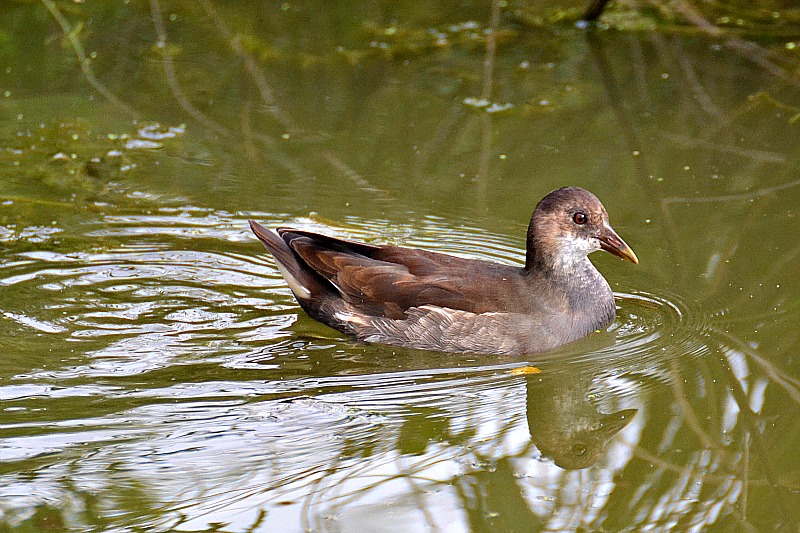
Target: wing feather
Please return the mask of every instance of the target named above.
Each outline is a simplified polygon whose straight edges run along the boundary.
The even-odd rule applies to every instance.
[[[354,244],[329,237],[324,240],[316,239],[313,234],[297,233],[290,236],[288,244],[304,263],[334,286],[344,301],[367,313],[401,319],[409,308],[428,304],[458,309],[470,305],[465,297],[463,274],[459,274],[451,265],[465,261],[442,254],[436,254],[448,258],[450,266],[433,263],[430,258],[412,249]]]

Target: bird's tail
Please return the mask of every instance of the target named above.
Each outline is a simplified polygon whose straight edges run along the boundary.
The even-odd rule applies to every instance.
[[[265,228],[251,219],[249,222],[251,229],[256,236],[273,256],[277,266],[287,283],[301,305],[308,304],[314,295],[319,295],[325,290],[319,278],[294,252],[288,244],[277,231]]]

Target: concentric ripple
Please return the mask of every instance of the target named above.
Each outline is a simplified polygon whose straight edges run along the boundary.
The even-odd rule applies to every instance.
[[[5,369],[13,374],[16,362],[23,375],[54,378],[99,375],[133,375],[179,363],[216,360],[251,350],[254,339],[280,337],[287,324],[293,322],[295,314],[286,314],[289,295],[276,271],[255,253],[259,249],[249,237],[244,218],[192,207],[181,210],[163,207],[154,215],[108,216],[81,236],[94,244],[90,249],[69,250],[69,242],[40,250],[23,250],[7,258],[0,270],[0,283],[5,295],[0,329],[8,339],[35,335],[49,337],[51,349],[65,354],[62,366],[30,367],[19,344],[15,353],[21,358],[8,360]]]
[[[634,293],[620,293],[616,295],[619,306],[617,320],[613,329],[616,333],[617,339],[614,349],[620,356],[640,355],[644,352],[664,351],[666,349],[673,351],[678,350],[685,355],[697,355],[707,344],[703,341],[708,325],[708,317],[690,306],[677,295],[667,294],[658,295],[641,292]]]

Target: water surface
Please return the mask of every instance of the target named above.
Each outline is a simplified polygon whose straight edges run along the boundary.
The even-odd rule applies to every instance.
[[[798,57],[791,45],[797,21],[755,22],[722,37],[666,24],[642,30],[646,18],[611,10],[612,29],[583,29],[557,21],[551,3],[537,11],[508,4],[496,20],[496,49],[487,51],[486,29],[493,25],[490,5],[378,3],[346,9],[322,3],[152,2],[13,2],[0,8],[0,342],[0,525],[10,530],[147,531],[761,531],[798,529],[798,345],[800,218]],[[642,260],[636,267],[603,253],[592,257],[617,293],[618,318],[609,330],[551,354],[517,358],[423,352],[356,343],[304,316],[267,254],[246,228],[250,217],[268,226],[292,225],[370,242],[387,242],[520,265],[527,221],[537,200],[564,184],[586,187],[603,199],[615,227]]]

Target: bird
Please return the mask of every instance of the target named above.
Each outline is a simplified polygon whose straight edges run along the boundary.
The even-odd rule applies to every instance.
[[[638,265],[638,257],[610,226],[606,209],[595,195],[581,187],[564,187],[547,194],[536,206],[528,226],[525,266],[516,266],[405,247],[354,242],[287,226],[269,230],[251,219],[249,223],[253,232],[274,258],[276,265],[303,310],[311,317],[359,341],[433,351],[506,355],[536,354],[553,350],[609,326],[615,320],[616,308],[612,288],[588,258],[588,254],[601,249]]]

